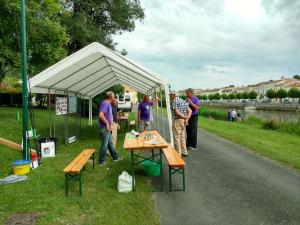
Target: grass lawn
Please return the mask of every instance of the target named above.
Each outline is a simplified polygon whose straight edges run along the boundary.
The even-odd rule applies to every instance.
[[[293,135],[281,132],[266,130],[260,128],[255,125],[251,125],[242,123],[232,123],[225,121],[215,120],[211,120],[200,116],[199,121],[199,126],[204,129],[223,137],[232,141],[238,143],[251,149],[258,153],[280,162],[298,169],[300,169],[300,137],[296,135]]]
[[[117,192],[117,179],[119,174],[124,170],[130,171],[130,159],[129,154],[122,149],[124,136],[124,132],[119,136],[117,147],[119,154],[124,157],[124,161],[113,163],[110,157],[107,160],[107,168],[101,168],[97,165],[93,171],[92,164],[88,164],[84,173],[83,180],[83,197],[78,197],[78,182],[72,182],[69,197],[65,197],[65,188],[63,168],[85,148],[96,148],[98,157],[99,142],[98,131],[95,120],[93,127],[87,126],[87,120],[82,122],[81,139],[72,144],[67,147],[63,145],[58,146],[56,157],[43,159],[41,167],[31,172],[27,181],[18,183],[0,186],[0,224],[4,224],[4,222],[11,214],[24,212],[37,213],[41,213],[37,224],[61,224],[112,225],[126,225],[159,224],[159,218],[156,212],[155,206],[150,189],[150,183],[148,179],[142,176],[137,176],[137,189],[135,193],[122,194]],[[21,122],[16,121],[16,111],[22,111],[16,108],[6,108],[0,107],[0,137],[6,138],[20,143],[21,131]],[[0,145],[0,178],[12,174],[11,161],[22,157],[21,153]],[[43,129],[47,129],[48,111],[44,110],[35,110],[36,123],[39,130],[39,124],[43,124]]]
[[[261,124],[255,123],[255,121],[239,123],[233,123],[225,121],[219,120],[212,120],[199,116],[199,127],[223,137],[229,140],[247,147],[260,154],[266,156],[270,158],[278,161],[284,164],[295,168],[300,169],[300,135],[294,135],[283,132],[267,130],[262,129]],[[164,114],[166,114],[166,109],[164,109]]]

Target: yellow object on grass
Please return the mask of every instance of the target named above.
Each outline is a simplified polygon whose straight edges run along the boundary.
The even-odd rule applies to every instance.
[[[24,175],[29,173],[30,171],[30,167],[31,161],[29,160],[16,160],[12,162],[13,169],[14,173],[14,175]]]

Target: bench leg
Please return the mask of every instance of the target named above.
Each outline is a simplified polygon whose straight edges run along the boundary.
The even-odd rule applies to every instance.
[[[170,191],[185,191],[185,172],[184,167],[180,168],[172,168],[170,165],[169,168],[169,183]],[[183,185],[182,189],[178,190],[173,190],[172,183],[172,175],[175,174],[181,174],[182,176]]]
[[[82,196],[82,176],[80,172],[79,177],[79,196]]]
[[[93,170],[95,166],[95,154],[94,152],[92,156],[93,162]]]
[[[69,187],[68,182],[68,174],[65,174],[65,182],[66,192],[66,196],[68,196],[68,191]]]
[[[132,150],[131,153],[131,163],[132,177],[132,191],[135,191],[135,178],[134,163],[134,154]]]
[[[172,169],[169,165],[169,189],[171,193],[172,189],[172,172],[171,174]]]
[[[182,177],[183,175],[183,191],[185,191],[185,169],[183,167],[182,171],[183,169]]]

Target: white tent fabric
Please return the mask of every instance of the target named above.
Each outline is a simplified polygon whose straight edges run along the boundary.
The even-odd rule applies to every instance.
[[[116,84],[124,84],[133,88],[142,93],[151,95],[158,92],[163,89],[165,90],[168,118],[169,123],[170,139],[172,143],[172,126],[169,96],[169,84],[168,80],[134,62],[114,51],[96,42],[85,47],[48,68],[32,78],[30,80],[31,91],[34,93],[55,94],[76,95],[82,98],[89,99],[89,124],[92,124],[92,98],[107,89]]]

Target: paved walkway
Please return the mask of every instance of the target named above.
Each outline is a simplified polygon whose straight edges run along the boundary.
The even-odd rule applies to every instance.
[[[251,151],[217,136],[199,129],[198,139],[199,151],[190,151],[187,159],[186,176],[187,188],[186,192],[168,192],[168,187],[167,166],[164,167],[165,192],[155,194],[158,210],[161,216],[161,225],[282,225],[300,225],[300,173],[282,166],[278,163],[257,155]],[[179,179],[177,184],[180,184]]]

